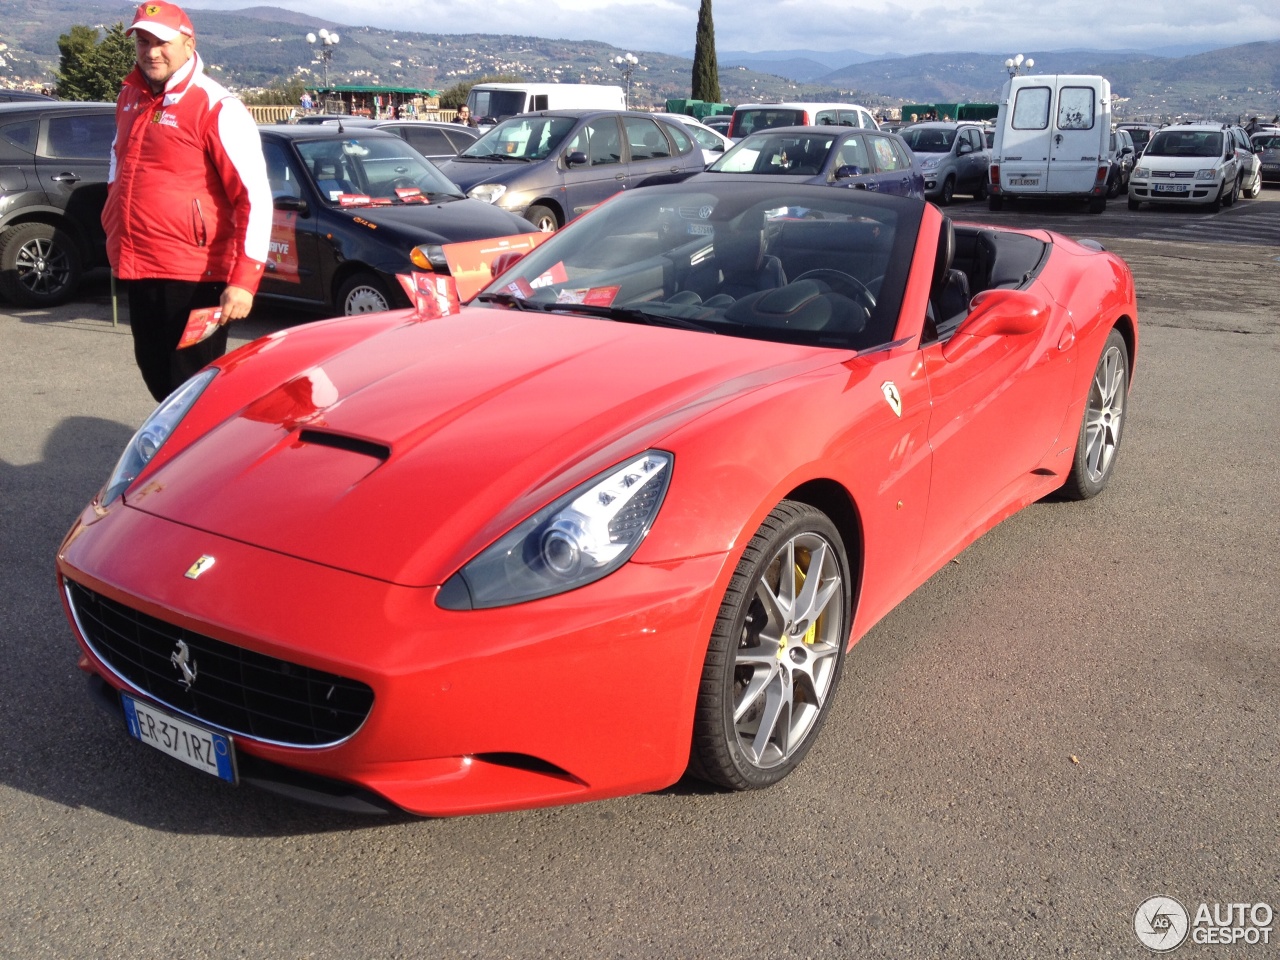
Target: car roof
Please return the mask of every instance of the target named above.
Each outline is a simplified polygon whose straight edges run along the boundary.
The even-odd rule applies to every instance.
[[[400,139],[390,132],[374,126],[360,126],[350,129],[334,124],[310,124],[302,125],[282,123],[263,125],[258,128],[260,133],[292,141],[311,140],[340,139],[349,138],[354,130],[358,130],[361,138],[372,136],[381,138]]]
[[[889,131],[834,124],[823,124],[819,125],[797,125],[767,128],[763,130],[754,131],[747,137],[780,134],[840,135],[858,133],[867,133],[898,138],[898,134]]]
[[[641,117],[651,119],[655,118],[655,114],[649,112],[598,108],[564,108],[560,109],[554,109],[530,111],[507,118],[507,120],[514,119],[518,117],[561,117],[573,119],[581,119],[586,117],[613,116]]]
[[[973,120],[959,120],[953,121],[940,120],[936,121],[921,121],[906,124],[905,127],[916,128],[931,128],[954,129],[964,126],[981,127],[985,125],[979,121]]]
[[[0,113],[5,115],[36,111],[43,112],[68,112],[85,109],[114,111],[116,104],[111,102],[80,101],[32,100],[11,101],[0,102]]]

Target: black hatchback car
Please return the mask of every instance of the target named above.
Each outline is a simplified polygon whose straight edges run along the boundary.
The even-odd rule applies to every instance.
[[[105,201],[110,149],[115,133],[114,104],[54,101],[42,99],[0,103],[0,294],[16,305],[27,307],[51,306],[67,301],[74,293],[85,270],[106,265],[105,235],[100,218]]]
[[[273,223],[270,254],[258,295],[302,307],[340,314],[371,312],[409,303],[395,277],[419,267],[449,272],[441,245],[532,232],[530,223],[511,213],[467,197],[404,139],[371,127],[348,128],[319,124],[263,126],[260,130],[273,196]]]

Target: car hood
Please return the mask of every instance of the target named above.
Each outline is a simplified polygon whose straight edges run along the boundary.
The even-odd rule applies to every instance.
[[[372,224],[377,228],[387,228],[411,238],[415,243],[445,243],[487,239],[497,236],[529,232],[535,229],[529,222],[507,211],[484,202],[467,198],[427,204],[367,205],[329,208],[332,215],[352,223]]]
[[[1193,172],[1198,170],[1221,166],[1223,161],[1220,155],[1203,157],[1184,156],[1144,156],[1139,163],[1154,171],[1161,172]]]
[[[455,158],[439,165],[441,172],[465,192],[481,183],[504,182],[517,177],[532,175],[538,177],[545,175],[548,166],[546,161],[532,162],[522,162],[517,160],[497,161],[472,160]]]
[[[477,307],[438,321],[409,319],[311,362],[266,395],[231,399],[239,410],[160,465],[125,498],[128,506],[230,539],[409,587],[439,584],[483,548],[541,506],[623,459],[661,442],[662,438],[711,408],[773,383],[846,358],[843,352],[613,322],[596,318]],[[221,374],[209,391],[236,391],[243,363]],[[285,333],[285,337],[309,337],[306,327]]]

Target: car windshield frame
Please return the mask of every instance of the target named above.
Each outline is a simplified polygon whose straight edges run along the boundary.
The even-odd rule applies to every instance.
[[[353,136],[296,140],[294,147],[312,185],[323,201],[330,206],[350,206],[365,202],[377,204],[399,204],[444,199],[465,199],[465,194],[434,165],[403,139],[388,132],[371,137],[367,130]]]
[[[486,132],[470,146],[458,154],[457,159],[468,160],[537,162],[554,155],[580,121],[590,119],[539,114],[532,114],[508,118]]]
[[[697,332],[863,352],[887,345],[895,334],[925,204],[917,200],[858,191],[835,191],[822,185],[780,184],[776,181],[691,181],[621,193],[542,243],[484,289],[476,300],[497,308],[576,313],[601,320],[679,327]],[[727,291],[745,275],[762,276],[773,270],[777,280],[758,289]],[[784,258],[791,276],[781,276]]]
[[[949,128],[918,125],[912,125],[898,131],[898,135],[903,139],[914,153],[948,153],[952,150],[959,131],[958,127]],[[921,140],[925,141],[924,145],[918,145]]]

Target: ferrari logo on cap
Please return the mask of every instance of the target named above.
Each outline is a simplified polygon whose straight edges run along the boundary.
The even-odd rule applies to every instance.
[[[185,577],[193,580],[197,579],[210,569],[216,562],[214,557],[207,555],[201,555],[188,569],[185,574]]]
[[[160,5],[152,4],[145,7],[146,16],[155,16],[159,14],[161,10]]]
[[[902,415],[902,400],[897,387],[892,381],[886,381],[881,388],[883,395],[893,411],[900,418]]]

